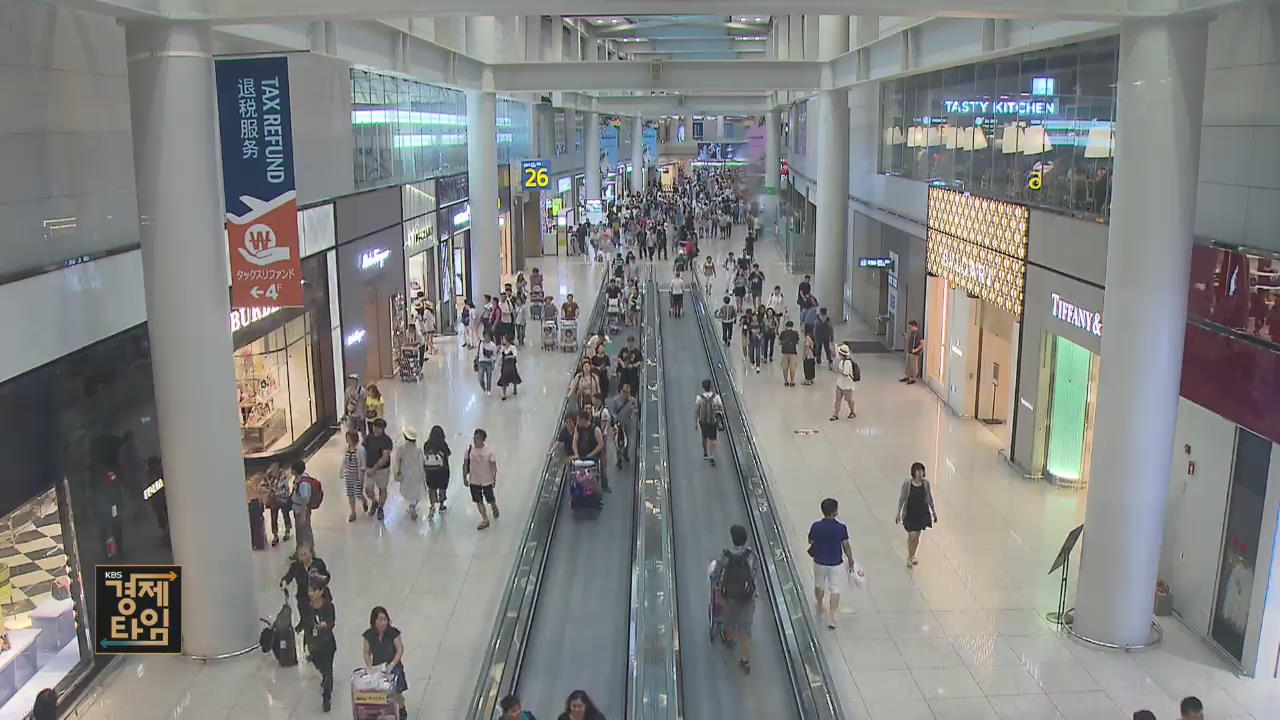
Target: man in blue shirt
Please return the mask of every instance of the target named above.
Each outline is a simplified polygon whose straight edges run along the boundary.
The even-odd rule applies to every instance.
[[[822,619],[824,612],[824,596],[829,596],[829,605],[827,609],[827,628],[835,630],[841,589],[846,581],[845,565],[851,573],[854,567],[854,559],[849,543],[847,527],[836,519],[839,503],[833,498],[825,498],[820,505],[823,518],[812,524],[809,533],[809,555],[813,558],[815,580],[814,589],[818,619]]]

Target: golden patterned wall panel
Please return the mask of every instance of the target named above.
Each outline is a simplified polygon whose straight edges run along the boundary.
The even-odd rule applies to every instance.
[[[929,228],[1015,258],[1025,259],[1027,255],[1029,212],[1026,206],[967,194],[933,186],[929,190],[927,223]]]
[[[966,290],[970,294],[1003,308],[1017,317],[1021,316],[1025,285],[1026,265],[1025,261],[935,230],[929,230],[927,246],[927,270]]]

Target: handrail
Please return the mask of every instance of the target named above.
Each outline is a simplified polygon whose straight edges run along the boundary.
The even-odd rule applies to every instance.
[[[565,470],[558,458],[556,439],[558,424],[545,461],[533,505],[497,614],[467,714],[468,720],[492,720],[498,716],[498,704],[502,697],[515,691],[533,619],[539,589],[560,506]],[[601,282],[593,310],[586,327],[588,333],[603,321],[605,296],[603,289],[607,278]],[[571,376],[580,367],[586,344],[584,340]],[[569,397],[567,392],[561,410],[561,419],[568,413]]]
[[[635,507],[635,547],[632,565],[631,603],[631,626],[629,656],[630,675],[626,717],[632,720],[682,720],[683,701],[680,683],[680,648],[674,573],[674,535],[670,507],[670,482],[666,428],[664,382],[657,282],[651,269],[647,282],[643,334],[644,372],[642,384],[642,407],[640,440],[636,443],[639,468]]]
[[[760,452],[749,428],[741,400],[741,392],[731,373],[723,346],[719,341],[700,286],[695,283],[692,293],[694,310],[699,322],[700,335],[712,373],[712,381],[723,400],[728,438],[757,548],[763,566],[765,586],[772,600],[773,613],[800,715],[808,720],[843,720],[843,715],[809,607],[808,595],[797,572],[770,489]]]

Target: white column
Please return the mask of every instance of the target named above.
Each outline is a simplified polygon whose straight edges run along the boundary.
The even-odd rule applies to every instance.
[[[634,117],[632,121],[632,163],[633,169],[631,179],[631,188],[635,191],[641,191],[644,187],[646,176],[643,153],[643,131],[644,123],[642,117]]]
[[[468,177],[471,217],[471,299],[478,307],[485,293],[494,293],[501,288],[497,207],[498,190],[496,126],[496,96],[493,92],[468,91],[466,96],[468,121]]]
[[[498,62],[500,57],[500,50],[497,43],[498,35],[498,27],[497,18],[490,16],[472,16],[464,19],[465,29],[466,54],[471,57],[489,63]]]
[[[562,16],[551,16],[550,30],[551,34],[550,39],[550,56],[543,59],[555,62],[560,62],[564,60],[564,25]]]
[[[850,127],[847,89],[820,91],[817,100],[817,122],[809,125],[818,131],[817,203],[815,262],[815,292],[819,301],[836,321],[844,318],[843,305],[847,234],[848,182]]]
[[[693,115],[691,114],[684,115],[682,119],[685,137],[684,138],[685,142],[690,142],[694,141],[693,126]]]
[[[586,189],[587,199],[602,199],[601,185],[599,117],[597,112],[591,111],[583,113],[583,143]]]
[[[802,17],[804,17],[804,27],[803,31],[804,43],[804,59],[808,61],[819,60],[819,15],[807,14]]]
[[[780,110],[775,108],[768,111],[765,116],[766,124],[766,152],[764,174],[764,185],[766,192],[764,199],[764,219],[767,226],[772,227],[776,221],[780,196],[780,153],[781,149],[780,122]]]
[[[552,105],[545,103],[540,103],[534,106],[537,110],[538,135],[539,139],[537,153],[540,158],[549,158],[555,156],[555,131],[554,127],[555,109]]]
[[[540,15],[523,16],[524,27],[525,47],[524,60],[534,62],[543,60],[543,23]]]
[[[1134,645],[1147,642],[1161,551],[1183,356],[1191,247],[1193,236],[1206,62],[1207,21],[1188,19],[1122,25],[1118,87],[1117,144],[1107,262],[1106,325],[1102,341],[1097,413],[1074,628],[1085,637],[1113,644]]]
[[[221,181],[211,37],[206,25],[174,23],[128,23],[126,33],[134,159],[148,326],[174,560],[183,567],[183,648],[188,655],[215,656],[241,650],[253,644],[259,628],[243,481],[244,474],[230,332]]]
[[[788,18],[787,24],[789,32],[789,59],[794,60],[802,60],[806,59],[804,49],[804,16],[801,14],[791,14]]]
[[[773,19],[773,34],[777,60],[790,60],[789,16],[783,15],[776,15]]]
[[[848,16],[840,15],[820,15],[818,19],[818,59],[826,61],[848,52],[850,48],[849,43],[850,34]]]

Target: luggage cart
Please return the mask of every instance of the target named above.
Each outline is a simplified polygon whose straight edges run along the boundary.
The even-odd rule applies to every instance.
[[[375,668],[371,670],[361,667],[353,671],[351,677],[351,692],[354,720],[398,720],[398,708],[394,700],[395,676],[391,671]]]
[[[558,348],[559,341],[558,336],[558,323],[554,320],[546,320],[541,323],[542,348],[545,350],[554,350]]]
[[[576,320],[560,320],[558,325],[559,331],[558,333],[560,349],[566,352],[575,351],[579,348],[578,327]]]
[[[422,369],[418,347],[413,346],[409,347],[402,347],[397,361],[398,373],[400,380],[407,382],[419,382],[422,378]]]

